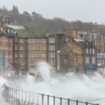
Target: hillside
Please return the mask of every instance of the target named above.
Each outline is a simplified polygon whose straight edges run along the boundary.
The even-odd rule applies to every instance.
[[[70,22],[63,19],[58,18],[48,19],[44,18],[42,15],[35,12],[33,12],[30,14],[26,11],[25,11],[22,13],[21,14],[16,6],[13,6],[12,10],[7,10],[6,7],[1,8],[0,11],[1,16],[2,14],[4,15],[8,15],[12,17],[12,20],[16,21],[18,24],[23,25],[25,26],[28,31],[29,31],[34,35],[43,35],[49,32],[60,32],[64,30],[65,28],[72,27],[77,28],[77,30],[82,31],[90,31],[94,30],[98,31],[103,35],[105,35],[105,25],[100,25],[96,23],[91,23],[93,22],[88,23],[80,21],[70,21]]]

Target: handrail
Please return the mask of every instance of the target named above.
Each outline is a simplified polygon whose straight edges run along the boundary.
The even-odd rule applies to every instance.
[[[19,89],[13,88],[6,85],[5,84],[5,88],[3,92],[3,95],[6,100],[14,105],[99,105],[99,104],[87,102],[77,100],[65,98],[51,95],[39,93],[32,92],[26,91]]]

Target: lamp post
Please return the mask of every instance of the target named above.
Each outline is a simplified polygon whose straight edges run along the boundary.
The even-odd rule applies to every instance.
[[[6,77],[7,71],[7,67],[8,63],[7,52],[5,51],[3,51],[3,53],[2,57],[3,55],[2,60],[2,64],[3,64],[2,68],[3,72],[2,72],[4,77],[5,75]]]
[[[77,65],[77,61],[78,61],[76,57],[74,60],[74,72],[77,72],[78,70]]]
[[[60,50],[58,50],[57,53],[57,70],[60,71]]]

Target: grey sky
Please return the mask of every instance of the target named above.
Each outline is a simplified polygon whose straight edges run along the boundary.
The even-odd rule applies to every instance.
[[[63,18],[70,21],[79,20],[87,22],[93,21],[91,22],[96,22],[100,23],[105,24],[105,12],[104,14],[105,6],[105,0],[0,0],[0,6],[2,7],[4,5],[9,9],[11,9],[13,5],[16,5],[19,9],[22,12],[26,10],[31,13],[32,11],[36,11],[36,12],[41,14],[45,17],[49,18],[58,17]]]

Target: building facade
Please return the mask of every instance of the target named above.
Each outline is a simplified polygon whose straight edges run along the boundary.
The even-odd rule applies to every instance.
[[[12,70],[13,68],[13,58],[14,60],[13,55],[13,44],[14,46],[13,41],[14,39],[12,35],[10,35],[7,33],[3,34],[5,33],[0,32],[0,69],[3,73],[7,71],[5,70]]]
[[[97,70],[97,51],[95,47],[95,43],[93,42],[91,42],[85,41],[84,46],[84,65],[85,73],[89,73],[93,72]]]
[[[15,58],[14,56],[15,62],[15,67],[16,65],[19,66],[19,69],[24,71],[26,72],[31,69],[35,69],[36,65],[38,62],[47,61],[47,55],[46,57],[47,53],[47,48],[46,46],[47,42],[46,38],[34,37],[32,37],[24,38],[19,37],[15,39],[15,52],[14,50],[15,54]]]
[[[55,67],[57,71],[66,72],[86,72],[94,71],[97,69],[98,65],[105,66],[105,60],[103,56],[104,56],[105,52],[105,37],[104,37],[97,32],[78,32],[76,29],[72,28],[66,29],[65,32],[59,33],[49,33],[43,37],[29,37],[29,34],[25,32],[26,30],[24,26],[16,25],[10,25],[11,21],[8,17],[4,16],[0,17],[0,65],[1,69],[5,70],[13,68],[22,71],[26,72],[32,69],[35,69],[38,62],[48,62],[51,66]]]

